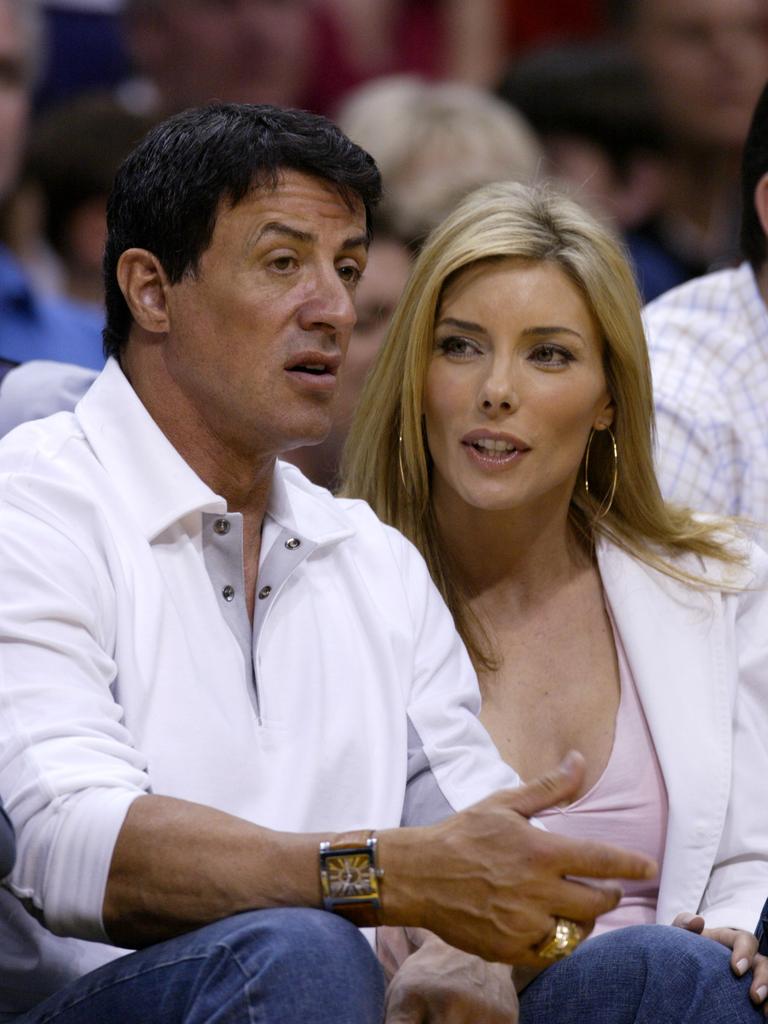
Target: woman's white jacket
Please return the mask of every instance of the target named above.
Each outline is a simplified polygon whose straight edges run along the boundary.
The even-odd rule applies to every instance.
[[[679,911],[701,912],[708,927],[727,926],[753,930],[768,892],[768,556],[758,547],[749,545],[746,570],[737,575],[746,588],[732,593],[720,586],[700,591],[655,571],[611,543],[598,544],[598,562],[606,595],[633,674],[666,784],[669,802],[669,816],[657,911],[658,922],[669,923]],[[680,567],[715,580],[723,578],[723,563],[691,557],[676,563]]]

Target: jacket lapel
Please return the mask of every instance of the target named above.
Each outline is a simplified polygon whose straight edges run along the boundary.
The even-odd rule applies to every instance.
[[[731,729],[723,634],[722,596],[719,590],[700,591],[671,579],[635,560],[614,545],[600,544],[598,560],[606,597],[627,655],[657,753],[668,793],[669,815],[657,915],[659,922],[668,924],[679,910],[697,911],[717,852],[725,818],[731,775]]]

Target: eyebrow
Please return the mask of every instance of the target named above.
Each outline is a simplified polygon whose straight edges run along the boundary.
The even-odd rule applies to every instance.
[[[451,326],[458,329],[476,333],[487,334],[486,329],[479,324],[450,317],[446,317],[440,319],[436,325],[437,327],[446,326]]]
[[[525,337],[543,337],[555,334],[568,334],[583,341],[582,335],[573,329],[560,325],[544,325],[525,328],[522,333]],[[436,327],[451,326],[461,330],[487,335],[487,331],[481,324],[449,317],[439,320]]]
[[[287,236],[295,240],[306,244],[316,241],[316,236],[309,232],[303,231],[278,221],[272,221],[264,224],[256,237],[257,242],[266,236],[273,234]],[[344,240],[340,247],[342,249],[349,249],[361,246],[368,248],[368,237],[365,233],[356,236],[352,236]]]
[[[536,337],[547,336],[554,334],[567,334],[583,340],[582,336],[577,330],[560,325],[543,325],[524,329],[523,336],[532,336]]]

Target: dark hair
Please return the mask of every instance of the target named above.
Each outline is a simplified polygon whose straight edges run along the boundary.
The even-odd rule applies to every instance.
[[[755,270],[759,270],[767,258],[766,237],[755,207],[755,191],[759,180],[768,170],[768,82],[762,91],[755,108],[743,152],[741,174],[741,196],[742,204],[740,238],[741,250],[743,257],[749,260]]]
[[[70,256],[68,235],[73,216],[82,205],[94,199],[107,199],[117,168],[158,119],[130,112],[108,94],[88,93],[66,101],[45,113],[33,126],[28,150],[25,174],[39,184],[45,201],[45,233],[55,250],[67,262]]]
[[[372,157],[349,140],[330,120],[312,113],[264,105],[220,104],[186,110],[153,128],[119,168],[108,204],[104,268],[106,315],[104,354],[117,355],[127,340],[133,318],[117,282],[117,264],[122,253],[133,246],[149,250],[159,259],[171,283],[177,283],[187,273],[195,273],[201,256],[210,243],[221,203],[237,206],[253,188],[277,188],[282,169],[298,171],[331,182],[348,203],[356,196],[365,205],[367,229],[381,192],[380,174]]]
[[[618,177],[625,180],[634,156],[642,152],[658,153],[663,151],[666,143],[655,105],[641,68],[624,48],[608,43],[568,43],[539,49],[513,61],[497,88],[498,95],[522,113],[540,137],[569,136],[587,140],[605,153]]]

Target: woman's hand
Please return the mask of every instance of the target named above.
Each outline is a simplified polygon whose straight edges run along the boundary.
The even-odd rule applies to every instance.
[[[707,937],[732,950],[730,961],[731,968],[736,975],[742,977],[751,968],[753,977],[749,992],[750,997],[755,1004],[763,1006],[764,1015],[768,1018],[768,1005],[765,1000],[768,995],[768,957],[757,952],[758,940],[752,933],[742,930],[724,927],[709,929],[705,927],[705,919],[699,914],[681,913],[674,918],[673,925]]]

